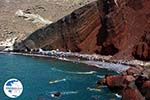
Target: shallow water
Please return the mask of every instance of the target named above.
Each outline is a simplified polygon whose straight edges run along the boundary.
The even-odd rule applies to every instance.
[[[4,94],[3,89],[4,82],[11,78],[15,78],[19,79],[22,83],[24,88],[22,95],[16,99],[14,100],[56,100],[54,99],[61,100],[113,100],[118,100],[120,99],[115,96],[115,94],[111,93],[107,87],[101,87],[101,89],[95,89],[96,81],[104,77],[105,74],[116,74],[115,72],[90,66],[83,64],[68,62],[58,60],[50,59],[38,58],[32,57],[22,56],[7,54],[0,54],[0,100],[11,100]],[[59,98],[53,98],[52,99],[51,94],[56,91],[57,91],[61,92],[62,96]]]

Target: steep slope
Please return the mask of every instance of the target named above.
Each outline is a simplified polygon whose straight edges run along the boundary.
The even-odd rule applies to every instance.
[[[71,50],[71,51],[75,52],[92,53],[96,53],[104,55],[113,55],[113,59],[132,59],[134,58],[142,60],[149,60],[149,44],[146,43],[150,40],[150,38],[146,35],[150,33],[150,23],[149,19],[150,11],[150,0],[136,0],[138,1],[132,0],[98,0],[78,9],[74,11],[70,14],[59,20],[58,21],[38,30],[33,33],[27,38],[23,42],[19,43],[22,45],[15,44],[16,50],[35,49],[42,48],[50,50],[53,49],[59,49],[65,51]],[[140,42],[145,42],[144,46],[138,45],[142,43]],[[142,40],[144,36],[146,36],[146,40]],[[144,59],[143,56],[141,56],[144,55]]]
[[[38,30],[33,33],[22,43],[24,48],[33,49],[43,48],[48,49],[58,49],[66,51],[69,50],[76,52],[80,52],[80,51],[88,53],[90,52],[93,53],[96,49],[96,42],[97,44],[96,36],[99,32],[99,30],[101,26],[101,22],[100,18],[101,14],[97,2],[93,2],[89,4],[76,10],[69,15],[59,20],[55,23],[53,23],[45,27]],[[87,46],[88,43],[91,46]],[[94,38],[91,38],[92,37]],[[22,46],[21,47],[22,49]]]
[[[121,32],[117,32],[115,29],[117,28],[113,28],[113,29],[116,34],[111,37],[108,38],[108,43],[106,40],[104,48],[105,47],[109,47],[109,44],[113,44],[119,51],[118,54],[116,54],[114,58],[123,58],[127,59],[132,57],[133,47],[141,42],[142,42],[142,37],[146,35],[147,34],[149,34],[150,30],[149,18],[148,16],[150,12],[150,5],[149,7],[150,1],[148,0],[137,0],[139,1],[131,0],[118,0],[118,11],[120,8],[120,12],[122,12],[122,20],[120,20],[119,25],[122,23],[124,23],[124,27]],[[112,22],[112,26],[116,27],[118,26],[114,24],[117,24],[119,20],[118,19],[116,16],[115,17],[111,19],[116,20]],[[116,14],[115,10],[111,12],[109,13],[111,14]],[[112,17],[114,16],[109,15]]]
[[[16,38],[17,36],[17,41],[21,41],[23,40],[36,30],[40,28],[45,25],[39,23],[35,23],[34,24],[33,19],[28,19],[24,17],[17,16],[16,13],[17,12],[20,10],[24,11],[24,13],[36,15],[38,15],[37,17],[41,16],[41,17],[50,21],[54,22],[63,17],[66,15],[70,14],[73,10],[77,9],[94,0],[0,0],[0,42],[3,41],[3,42],[7,40],[8,39]]]

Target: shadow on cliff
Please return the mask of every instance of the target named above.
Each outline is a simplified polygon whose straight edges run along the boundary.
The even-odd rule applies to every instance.
[[[119,52],[119,50],[115,47],[113,43],[107,43],[108,38],[110,40],[111,40],[111,36],[115,35],[115,33],[112,29],[114,28],[112,24],[113,24],[110,20],[107,15],[114,10],[115,6],[115,4],[113,0],[104,0],[103,3],[103,11],[104,15],[102,16],[101,21],[102,26],[99,31],[99,34],[95,37],[97,37],[97,45],[100,46],[101,46],[101,50],[96,50],[96,54],[97,53],[104,55],[113,55]]]

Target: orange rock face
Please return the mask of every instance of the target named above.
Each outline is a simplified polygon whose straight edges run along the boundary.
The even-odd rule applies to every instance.
[[[106,38],[102,43],[101,45],[103,46],[102,51],[98,52],[101,53],[105,54],[110,55],[108,54],[114,55],[113,59],[128,59],[133,57],[137,59],[145,60],[149,60],[149,52],[150,52],[149,48],[150,46],[147,44],[141,44],[142,40],[142,37],[148,34],[149,34],[150,30],[150,15],[150,1],[148,0],[137,0],[139,1],[131,0],[117,0],[118,6],[112,3],[112,4],[110,7],[106,14],[105,31],[108,35],[104,38]],[[133,52],[136,52],[136,54],[138,57],[132,55]],[[136,50],[134,49],[133,51],[133,48],[137,45],[138,45]],[[112,50],[117,50],[114,52],[112,52]],[[114,1],[112,0],[105,0],[108,1]],[[149,40],[150,40],[148,37],[146,38]],[[98,39],[101,40],[101,39],[102,38]],[[143,50],[142,48],[143,46]]]
[[[147,33],[143,38],[143,41],[134,47],[133,56],[138,59],[143,60],[150,60],[150,34]]]
[[[67,51],[70,50],[74,52],[79,52],[92,53],[96,51],[96,48],[98,48],[97,43],[96,37],[99,32],[99,30],[101,27],[101,18],[100,18],[102,14],[100,10],[99,9],[98,2],[94,2],[80,8],[76,10],[69,15],[61,19],[56,22],[49,25],[43,28],[38,30],[33,33],[26,39],[20,44],[23,46],[18,46],[19,48],[16,47],[16,49],[24,48],[33,49],[41,48],[50,50],[53,49],[59,49],[63,51]]]
[[[148,42],[150,39],[146,34],[150,34],[150,0],[117,0],[116,2],[113,0],[98,0],[76,10],[69,15],[48,26],[47,26],[36,31],[21,43],[21,45],[15,47],[17,51],[17,49],[34,49],[41,48],[50,50],[53,49],[59,49],[65,51],[70,50],[74,52],[91,53],[96,53],[104,55],[113,55],[113,59],[125,59],[134,58],[142,60],[150,60],[150,46]],[[145,40],[142,39],[146,36]]]
[[[115,88],[113,89],[118,88],[123,89],[127,87],[128,85],[134,81],[135,81],[135,78],[133,76],[129,75],[124,75],[126,76],[110,76],[106,77],[106,81],[105,81],[107,86],[110,88]]]
[[[145,99],[138,90],[139,89],[134,89],[128,88],[124,90],[123,89],[122,100],[145,100]]]
[[[115,93],[120,93],[118,94],[122,95],[122,99],[120,100],[150,100],[150,79],[146,76],[145,76],[141,73],[144,73],[144,69],[142,67],[138,66],[136,67],[132,67],[130,68],[125,72],[121,75],[110,76],[106,76],[103,80],[101,80],[96,84],[99,86],[103,85],[107,85],[110,90]]]

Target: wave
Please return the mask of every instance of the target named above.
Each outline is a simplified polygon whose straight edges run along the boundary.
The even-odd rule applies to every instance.
[[[103,75],[97,75],[98,78],[105,78],[105,76]]]
[[[69,72],[67,73],[76,74],[82,74],[80,75],[84,74],[82,75],[94,74],[97,72],[95,71],[90,71],[88,72]]]
[[[101,92],[101,89],[93,88],[87,87],[87,90],[92,91]]]
[[[98,86],[98,88],[109,88],[106,86]]]
[[[66,81],[66,79],[62,79],[58,80],[50,81],[49,84],[53,84]]]
[[[62,95],[66,95],[77,94],[79,92],[77,91],[63,91],[59,93]],[[48,93],[52,94],[50,95],[52,96],[59,91],[53,91]]]
[[[115,95],[117,98],[121,98],[122,96],[118,94],[116,94]]]
[[[74,74],[87,75],[94,74],[98,73],[95,71],[83,72],[77,72],[65,71],[53,68],[52,69],[52,70],[61,72],[65,73]]]
[[[59,60],[67,61],[71,61],[69,59],[62,57],[58,57]]]
[[[62,95],[65,95],[76,94],[79,92],[77,91],[69,91],[67,92],[62,92]]]

